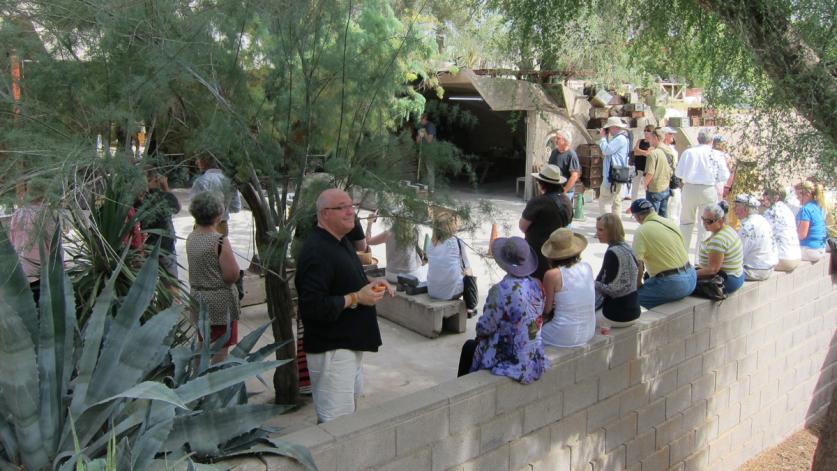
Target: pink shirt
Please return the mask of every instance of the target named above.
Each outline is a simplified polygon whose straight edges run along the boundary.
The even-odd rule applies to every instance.
[[[45,250],[49,251],[49,245],[56,225],[39,202],[18,208],[13,214],[10,223],[10,240],[18,255],[24,272],[30,283],[38,280],[40,276],[40,244],[42,240],[45,245]]]

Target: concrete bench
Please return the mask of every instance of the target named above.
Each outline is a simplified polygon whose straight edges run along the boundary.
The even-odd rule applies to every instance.
[[[427,294],[408,295],[404,292],[397,292],[394,297],[386,296],[375,305],[378,315],[407,328],[427,337],[434,338],[438,337],[443,330],[461,333],[466,332],[466,309],[464,301],[460,299],[447,301],[431,299]]]

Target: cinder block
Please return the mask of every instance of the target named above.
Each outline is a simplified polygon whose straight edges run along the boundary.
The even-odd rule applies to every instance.
[[[707,399],[707,414],[711,416],[719,414],[723,410],[729,407],[730,402],[729,398],[730,396],[728,388],[715,390],[717,392]]]
[[[571,469],[574,471],[589,470],[589,463],[597,457],[604,454],[605,442],[605,435],[604,430],[597,430],[571,445],[572,450],[571,457]]]
[[[730,432],[732,443],[737,444],[742,444],[747,441],[753,432],[751,419],[743,419],[739,424],[731,429]]]
[[[627,444],[627,454],[626,452],[627,463],[629,467],[651,456],[656,450],[656,446],[655,435],[656,433],[653,429],[639,435],[633,440],[629,441]]]
[[[632,412],[621,419],[609,425],[605,426],[606,451],[610,451],[617,447],[621,446],[632,440],[636,436],[638,420],[636,412]]]
[[[689,432],[676,439],[669,445],[670,451],[670,461],[673,463],[678,463],[684,460],[693,452],[694,444],[693,436],[695,432]]]
[[[718,420],[716,416],[713,416],[708,418],[706,423],[698,428],[695,432],[695,449],[701,449],[707,446],[711,440],[714,440],[719,434]]]
[[[672,341],[685,339],[693,334],[694,330],[694,314],[693,310],[687,314],[671,318],[665,323],[668,338]]]
[[[721,460],[731,449],[731,439],[729,433],[723,434],[714,439],[709,442],[709,463]]]
[[[593,469],[596,471],[621,471],[625,469],[626,465],[626,447],[622,445],[613,450],[601,457],[594,460],[593,465],[594,463]]]
[[[597,379],[590,379],[581,382],[567,388],[564,392],[564,415],[569,415],[575,412],[590,406],[596,402],[598,397],[598,383]]]
[[[341,469],[362,469],[379,466],[394,459],[396,455],[396,435],[394,426],[375,430],[355,436],[347,437],[340,446]]]
[[[639,384],[642,380],[642,367],[643,363],[641,359],[636,359],[629,362],[629,386],[633,386]]]
[[[464,302],[460,299],[449,301],[432,300],[427,294],[409,295],[398,291],[394,297],[385,296],[376,306],[376,310],[379,315],[429,338],[437,338],[444,328],[451,328],[460,333],[465,332],[466,307]],[[453,317],[456,321],[446,321]]]
[[[677,369],[672,369],[665,372],[656,378],[649,382],[650,399],[653,400],[664,397],[676,389],[677,383]]]
[[[708,449],[700,449],[691,455],[685,460],[685,464],[684,471],[702,471],[711,468],[708,468],[709,463],[708,458],[709,454]]]
[[[715,393],[715,372],[710,372],[705,374],[692,382],[692,401],[695,402],[705,400]]]
[[[376,469],[382,471],[425,471],[431,469],[431,452],[429,447],[420,450],[386,464]]]
[[[736,361],[742,358],[746,355],[747,338],[745,337],[731,340],[725,344],[725,358],[724,362],[728,364]]]
[[[487,453],[482,454],[474,459],[462,464],[461,471],[480,471],[485,470],[510,471],[510,447],[508,443]]]
[[[615,366],[627,363],[637,358],[639,347],[639,332],[635,329],[634,329],[616,338],[613,344],[612,353],[610,359],[610,368],[614,368]]]
[[[623,417],[642,408],[648,404],[649,400],[648,386],[645,384],[638,384],[627,389],[619,395],[620,401],[620,416]]]
[[[601,401],[591,406],[587,409],[587,432],[591,433],[600,428],[618,419],[619,415],[619,397],[611,397],[611,398]]]
[[[749,390],[749,377],[743,377],[740,381],[734,382],[729,385],[730,395],[730,401],[731,403],[743,401],[747,395]]]
[[[733,403],[728,408],[718,411],[719,427],[719,432],[723,434],[739,424],[741,419],[740,415],[741,407],[740,403]]]
[[[665,421],[665,398],[660,398],[642,409],[638,410],[638,433],[643,433],[661,424]]]
[[[563,417],[563,397],[561,392],[553,396],[545,398],[528,405],[524,408],[523,427],[523,433],[527,434],[537,429],[553,424]]]
[[[667,471],[669,467],[670,450],[668,446],[665,447],[657,451],[647,458],[641,461],[643,471]]]
[[[599,378],[598,397],[601,400],[612,396],[628,388],[629,379],[629,363],[623,363],[603,373]]]
[[[497,388],[496,401],[497,399],[496,413],[499,414],[527,405],[536,401],[538,397],[539,388],[537,388],[538,382],[533,384],[525,385],[513,380],[502,382]]]
[[[548,390],[559,391],[571,386],[575,383],[575,365],[576,359],[569,360],[554,364],[547,370],[539,381],[542,382],[547,386]]]
[[[768,370],[766,368],[760,369],[751,373],[749,377],[750,378],[749,387],[750,387],[749,392],[750,395],[759,395],[762,389],[768,384],[769,378]]]
[[[701,401],[683,411],[683,431],[690,431],[695,430],[705,424],[707,420],[706,412],[707,410],[706,401]]]
[[[710,341],[710,333],[708,329],[689,336],[685,340],[685,355],[687,359],[699,355],[701,355],[709,349]]]
[[[647,329],[640,332],[640,340],[639,338],[640,348],[639,353],[643,356],[648,355],[665,345],[669,342],[665,325],[659,325]]]
[[[510,444],[510,469],[518,469],[524,465],[530,464],[540,459],[548,454],[551,445],[550,440],[549,428],[543,428],[523,436],[519,439],[514,441]]]
[[[479,433],[478,429],[471,429],[458,434],[449,436],[435,443],[431,446],[432,452],[432,471],[441,471],[446,470],[453,466],[470,460],[479,455],[480,451],[479,446],[480,446]]]
[[[737,380],[737,363],[731,363],[722,367],[718,372],[716,379],[716,389],[724,388],[733,383]]]
[[[749,395],[741,401],[741,416],[742,420],[746,418],[751,417],[759,410],[761,405],[760,401],[760,397],[757,393],[756,395]]]
[[[703,354],[703,372],[704,374],[719,370],[725,364],[724,361],[725,347],[722,345],[707,351]]]
[[[496,389],[489,389],[489,390],[461,400],[450,403],[450,427],[451,433],[458,433],[469,428],[486,422],[496,415]]]
[[[556,446],[560,446],[569,445],[579,440],[586,435],[587,425],[587,411],[583,410],[575,414],[565,417],[558,422],[550,426],[550,435],[552,443]]]
[[[656,448],[660,449],[671,443],[677,438],[683,434],[683,416],[679,414],[673,418],[655,427],[656,435]]]
[[[557,447],[553,447],[545,458],[534,463],[533,462],[532,471],[570,471],[571,467],[571,449],[567,446],[561,446]]]
[[[598,348],[585,353],[576,360],[575,380],[577,383],[583,381],[588,378],[595,377],[608,370],[611,351],[612,351],[612,345],[607,345],[606,347]]]
[[[414,450],[428,445],[449,435],[449,410],[447,406],[436,410],[425,413],[413,419],[400,424],[396,426],[396,456],[402,456],[410,453]]]
[[[480,446],[481,454],[499,447],[522,436],[522,410],[514,410],[498,416],[480,427]]]
[[[677,386],[679,387],[694,381],[702,375],[702,365],[703,359],[701,356],[697,356],[683,362],[682,364],[677,367]]]
[[[691,399],[691,384],[687,384],[677,389],[666,397],[666,418],[670,419],[690,406],[692,402]]]

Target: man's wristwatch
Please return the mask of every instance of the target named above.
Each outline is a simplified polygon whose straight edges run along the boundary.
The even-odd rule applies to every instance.
[[[349,294],[350,298],[350,303],[349,308],[352,309],[356,309],[358,306],[359,297],[355,292]]]

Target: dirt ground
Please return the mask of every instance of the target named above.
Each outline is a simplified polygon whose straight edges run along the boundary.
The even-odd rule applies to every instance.
[[[816,425],[797,432],[778,445],[763,452],[740,467],[738,471],[807,471],[811,469],[813,457],[818,443],[819,427]]]

